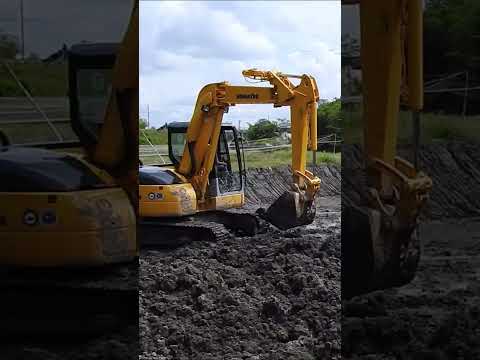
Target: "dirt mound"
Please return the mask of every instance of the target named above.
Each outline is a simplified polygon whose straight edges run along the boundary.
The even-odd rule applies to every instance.
[[[214,243],[199,242],[168,252],[149,250],[142,251],[140,263],[140,333],[142,352],[141,359],[340,359],[340,214],[336,211],[325,211],[318,213],[313,224],[306,227],[282,231],[271,228],[264,233],[253,237],[234,237]],[[275,186],[286,188],[290,175],[287,167],[279,169],[250,170],[248,187],[252,190],[247,196],[251,203],[259,205],[277,196]],[[339,196],[327,198],[322,207],[339,209]],[[331,181],[339,189],[339,179]],[[324,183],[329,184],[330,180],[323,175]],[[334,177],[340,173],[333,169]]]
[[[292,173],[290,165],[285,167],[252,169],[248,170],[247,174],[246,189],[245,193],[247,201],[252,204],[260,204],[270,203],[277,199],[284,191],[288,190],[292,180]],[[336,165],[320,165],[307,168],[322,180],[319,196],[322,197],[339,195],[341,191],[341,178],[340,167]]]
[[[297,359],[338,358],[340,350],[339,336],[340,294],[340,227],[330,224],[308,230],[274,231],[253,238],[234,238],[215,244],[198,243],[168,254],[163,254],[152,251],[142,254],[140,284],[140,332],[143,355],[140,359],[153,359],[157,356],[165,356],[170,359]]]
[[[419,166],[433,181],[433,188],[430,194],[430,200],[424,212],[424,217],[434,219],[475,216],[480,216],[480,144],[453,142],[451,143],[422,145],[419,154]],[[362,201],[363,167],[363,159],[359,146],[345,146],[342,153],[342,198],[346,201],[352,201],[356,203]],[[407,158],[411,155],[411,151],[406,149],[400,149],[399,154]]]

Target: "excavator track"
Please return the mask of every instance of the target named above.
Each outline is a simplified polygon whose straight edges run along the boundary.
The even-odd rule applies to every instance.
[[[172,248],[200,241],[215,242],[225,240],[233,236],[252,236],[264,230],[267,224],[257,214],[253,214],[245,210],[237,209],[225,211],[221,210],[200,213],[189,217],[169,219],[170,218],[145,218],[139,222],[138,231],[140,242],[142,247],[157,247]]]
[[[173,220],[165,219],[145,219],[139,222],[137,233],[139,237],[142,248],[149,247],[174,248],[194,242],[202,241],[213,242],[225,240],[229,238],[231,234],[225,226],[219,223],[190,218],[186,218]]]

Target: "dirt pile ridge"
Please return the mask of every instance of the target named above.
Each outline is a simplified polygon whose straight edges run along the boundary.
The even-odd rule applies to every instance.
[[[433,180],[433,188],[430,194],[430,200],[424,212],[424,217],[429,219],[480,216],[480,145],[471,143],[451,142],[453,143],[431,144],[421,146],[419,153],[419,167]],[[363,179],[363,157],[359,146],[344,146],[342,154],[342,199],[347,202],[352,201],[357,203],[363,199],[363,181],[359,183],[359,179]],[[400,149],[399,154],[407,159],[411,155],[411,151]]]
[[[271,168],[248,169],[247,176],[245,195],[248,203],[253,204],[261,204],[270,203],[277,199],[284,191],[288,190],[292,180],[292,173],[290,166]],[[322,180],[319,197],[335,196],[340,195],[341,189],[341,173],[339,165],[316,165],[307,168]]]

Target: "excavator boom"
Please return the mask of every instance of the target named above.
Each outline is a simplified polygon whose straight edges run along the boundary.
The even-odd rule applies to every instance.
[[[292,191],[280,198],[270,209],[263,213],[266,219],[278,227],[285,228],[296,226],[313,220],[312,215],[313,199],[320,186],[320,180],[306,169],[307,157],[307,149],[316,150],[317,142],[317,103],[319,99],[319,92],[314,78],[307,75],[290,75],[253,69],[243,71],[244,76],[253,79],[268,82],[273,86],[268,87],[248,86],[233,86],[226,82],[206,85],[200,92],[198,96],[196,106],[187,131],[186,142],[183,155],[177,170],[191,182],[196,192],[198,202],[205,201],[210,174],[214,166],[215,159],[223,116],[230,106],[245,104],[271,104],[275,107],[289,106],[291,114],[292,150]],[[300,79],[300,84],[294,85],[288,78],[293,77]]]

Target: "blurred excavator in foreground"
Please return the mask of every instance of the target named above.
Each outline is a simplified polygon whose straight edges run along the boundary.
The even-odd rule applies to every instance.
[[[361,56],[364,139],[363,144],[366,181],[362,182],[358,175],[353,182],[364,186],[360,192],[364,198],[361,203],[349,202],[346,197],[342,197],[342,297],[347,298],[375,290],[404,285],[412,280],[415,275],[420,256],[420,240],[418,236],[418,220],[420,212],[432,187],[432,180],[405,160],[397,156],[397,131],[400,105],[410,109],[418,119],[419,113],[423,106],[423,4],[421,0],[343,0],[342,5],[359,4],[361,35]],[[348,176],[348,163],[344,163],[342,177]]]
[[[264,220],[281,229],[287,229],[311,223],[315,215],[314,198],[320,187],[320,179],[306,169],[307,150],[317,150],[317,103],[319,99],[318,89],[314,78],[308,75],[294,75],[252,69],[243,71],[244,77],[268,83],[272,86],[235,86],[225,82],[206,85],[199,93],[193,115],[189,123],[173,123],[168,126],[168,149],[172,166],[139,166],[139,211],[142,218],[140,229],[141,244],[169,243],[173,245],[197,239],[218,239],[225,235],[226,231],[252,235],[259,231]],[[244,206],[245,166],[241,144],[236,128],[222,124],[223,116],[231,106],[242,104],[271,104],[275,107],[289,106],[291,114],[292,181],[291,189],[280,196],[267,210],[261,209],[255,214],[234,209]],[[300,80],[298,85],[291,83],[291,77]]]
[[[101,265],[131,261],[138,256],[136,233],[138,150],[138,2],[134,1],[133,9],[122,44],[81,44],[72,46],[68,54],[69,92],[71,123],[79,141],[69,142],[64,140],[61,131],[47,119],[46,123],[57,137],[57,141],[21,146],[11,145],[5,130],[0,132],[0,265],[53,267],[58,266],[82,266]]]

